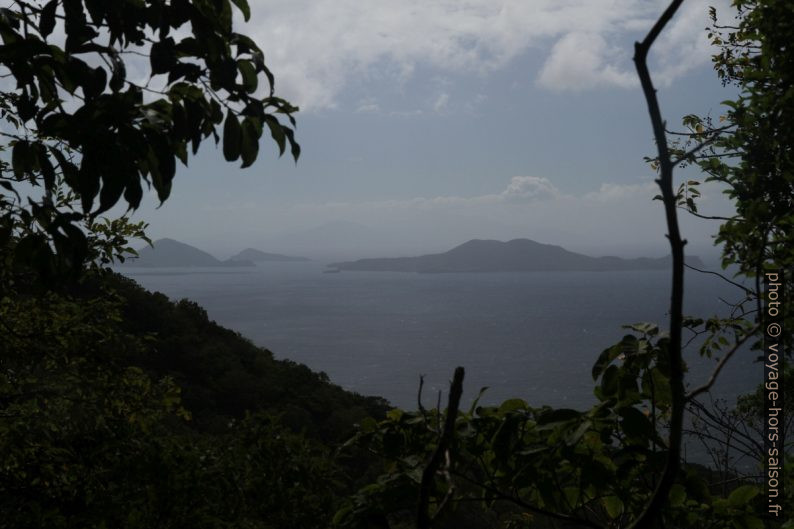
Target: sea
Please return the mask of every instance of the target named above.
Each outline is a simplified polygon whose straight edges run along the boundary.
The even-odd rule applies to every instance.
[[[186,297],[206,308],[210,318],[272,351],[275,357],[289,359],[326,373],[334,383],[360,394],[382,396],[398,407],[416,409],[420,397],[425,408],[443,404],[455,366],[465,367],[463,406],[469,406],[478,396],[482,404],[496,404],[509,398],[521,398],[532,404],[584,409],[595,403],[591,368],[600,352],[629,332],[623,325],[641,322],[656,322],[665,329],[669,303],[670,273],[666,271],[466,273],[423,274],[391,272],[353,272],[325,273],[325,263],[314,262],[262,263],[250,268],[121,268],[117,269],[151,291],[160,291],[175,301]],[[742,299],[742,292],[716,276],[686,272],[685,314],[704,318],[727,313],[729,303]],[[713,393],[733,404],[737,396],[752,391],[762,380],[763,370],[755,352],[740,350],[722,372]],[[716,361],[699,357],[695,343],[686,349],[687,380],[692,387],[707,381]]]

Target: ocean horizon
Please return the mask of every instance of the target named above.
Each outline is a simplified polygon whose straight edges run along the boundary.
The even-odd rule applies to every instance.
[[[216,322],[271,350],[276,358],[293,360],[328,375],[333,383],[360,394],[382,396],[398,407],[416,409],[420,377],[424,378],[423,405],[435,407],[440,391],[445,394],[455,366],[466,367],[463,403],[469,405],[486,386],[480,402],[492,405],[509,398],[525,398],[532,406],[548,405],[583,409],[595,402],[591,369],[600,352],[630,332],[621,325],[653,321],[665,329],[669,290],[669,271],[460,273],[422,274],[396,272],[346,272],[324,275],[325,263],[264,263],[248,268],[117,268],[149,290],[161,292],[174,300],[186,298],[199,303]],[[685,314],[705,318],[725,311],[722,299],[739,298],[739,291],[715,276],[687,272]],[[752,391],[761,382],[762,368],[746,350],[731,360],[714,389],[714,394],[732,402],[738,395]],[[691,346],[686,352],[689,384],[696,385],[708,378],[715,361],[702,359]]]

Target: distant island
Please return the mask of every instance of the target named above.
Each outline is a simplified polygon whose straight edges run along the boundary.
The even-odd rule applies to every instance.
[[[206,252],[190,245],[168,238],[164,238],[153,242],[153,246],[148,246],[139,250],[137,258],[129,259],[122,264],[126,266],[147,267],[251,267],[255,266],[254,262],[247,260],[220,260]]]
[[[443,253],[401,258],[375,258],[329,264],[332,269],[346,271],[392,271],[426,273],[475,272],[544,271],[613,271],[636,270],[658,270],[669,269],[671,265],[671,257],[626,259],[617,257],[593,257],[569,251],[559,246],[539,243],[528,239],[516,239],[505,242],[494,240],[482,240],[474,239]],[[698,257],[691,256],[687,258],[687,263],[698,268],[704,266]]]
[[[241,261],[262,262],[303,262],[310,261],[310,259],[303,257],[298,257],[266,252],[251,248],[246,248],[237,254],[229,258],[229,261]]]

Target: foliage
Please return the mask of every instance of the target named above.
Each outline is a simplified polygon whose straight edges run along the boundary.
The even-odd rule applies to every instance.
[[[686,115],[683,120],[685,131],[678,133],[681,139],[671,146],[682,165],[696,165],[706,175],[705,182],[720,183],[736,209],[735,215],[727,218],[705,215],[697,209],[700,180],[689,180],[679,191],[679,205],[698,216],[721,221],[715,243],[722,248],[723,267],[735,269],[741,274],[756,281],[753,297],[757,300],[764,269],[781,268],[785,275],[781,283],[784,290],[783,326],[790,341],[794,320],[791,271],[794,267],[794,156],[790,148],[794,140],[794,59],[790,45],[794,35],[794,26],[791,3],[784,0],[735,0],[736,22],[726,25],[720,25],[717,10],[711,9],[712,26],[708,35],[717,51],[713,58],[714,67],[722,82],[736,87],[740,93],[736,99],[723,102],[725,113],[716,121],[709,116]]]
[[[18,1],[0,11],[0,65],[16,86],[0,95],[0,113],[8,156],[0,161],[0,459],[0,527],[313,527],[328,517],[353,480],[367,474],[368,460],[355,454],[340,463],[328,445],[352,434],[354,422],[370,416],[383,418],[386,402],[348,393],[302,365],[274,359],[272,353],[209,321],[205,311],[187,299],[174,304],[161,294],[153,294],[102,268],[135,253],[129,241],[145,238],[146,223],[100,216],[119,203],[134,211],[142,203],[144,187],[153,187],[161,203],[169,197],[178,159],[185,165],[208,137],[222,143],[224,157],[248,167],[257,159],[261,135],[267,130],[282,153],[288,148],[296,161],[301,151],[293,135],[295,107],[275,96],[273,78],[256,43],[232,29],[233,6],[249,18],[247,0],[100,1],[50,0],[39,2]],[[139,68],[148,73],[148,80],[126,75]]]
[[[263,52],[252,39],[233,30],[233,6],[248,20],[250,11],[246,0],[188,1],[127,0],[116,2],[70,0],[14,1],[11,7],[0,10],[1,65],[17,85],[0,97],[0,112],[11,156],[0,168],[0,211],[0,249],[11,246],[16,260],[33,266],[50,276],[65,270],[76,271],[89,255],[82,221],[92,224],[98,216],[121,201],[134,211],[143,199],[144,185],[153,187],[162,203],[170,196],[177,160],[187,166],[190,150],[195,155],[203,141],[211,136],[218,144],[222,127],[224,157],[229,161],[241,160],[244,168],[255,162],[263,130],[268,130],[282,154],[288,145],[296,161],[300,152],[292,128],[278,120],[281,115],[293,125],[296,108],[274,94],[274,77],[266,65]],[[80,208],[60,207],[55,197],[63,183],[79,202]],[[144,80],[127,74],[140,68],[146,72]],[[39,198],[22,198],[32,189],[41,189]]]
[[[764,527],[766,523],[781,523],[767,514],[760,494],[758,474],[743,476],[724,468],[721,487],[708,487],[709,472],[691,465],[676,473],[678,458],[672,446],[680,441],[674,410],[676,398],[711,421],[694,434],[707,435],[711,427],[736,436],[726,438],[728,444],[740,436],[733,428],[751,428],[759,423],[758,397],[742,399],[737,410],[720,417],[695,398],[708,390],[724,364],[743,343],[760,330],[759,283],[754,290],[742,287],[743,296],[727,317],[671,319],[671,338],[649,323],[632,326],[634,333],[601,354],[593,370],[599,404],[585,412],[531,407],[521,400],[510,400],[497,407],[476,407],[456,418],[455,438],[447,454],[447,466],[437,474],[433,492],[436,524],[440,527],[481,527],[473,522],[461,524],[454,512],[469,512],[475,504],[494,515],[487,526],[541,527],[571,524],[584,527],[633,527],[641,520],[674,527]],[[723,245],[723,266],[737,266],[740,274],[759,280],[766,266],[786,269],[786,290],[791,288],[794,179],[791,162],[792,56],[792,5],[779,0],[737,0],[739,26],[716,28],[710,36],[721,51],[715,57],[715,67],[724,81],[737,83],[741,93],[719,125],[690,115],[685,120],[684,140],[668,145],[648,71],[640,69],[661,156],[651,161],[662,172],[660,185],[671,180],[673,166],[696,164],[708,174],[707,181],[721,182],[736,206],[737,216],[726,219],[698,213],[699,180],[684,181],[674,193],[662,187],[671,243],[678,242],[675,208],[683,208],[698,216],[723,221],[716,243]],[[440,438],[441,410],[418,413],[391,412],[385,422],[363,424],[356,441],[370,447],[386,461],[386,471],[375,482],[361,489],[336,516],[337,524],[348,527],[407,525],[422,471]],[[720,358],[711,380],[687,393],[672,381],[681,376],[671,372],[672,350],[682,330],[689,330],[702,356]],[[674,0],[649,34],[650,43],[681,2]],[[783,327],[792,330],[791,292],[787,290]],[[753,438],[756,459],[763,457],[763,444]],[[790,467],[784,475],[785,487],[793,482]],[[718,29],[730,29],[728,36],[717,35]],[[647,52],[647,40],[636,47]],[[785,509],[793,508],[789,496]]]
[[[431,518],[439,527],[630,527],[659,499],[664,508],[653,516],[663,526],[753,529],[768,521],[758,485],[750,476],[736,476],[731,487],[710,488],[705,471],[689,465],[678,471],[676,423],[684,396],[696,411],[695,394],[684,395],[676,359],[680,332],[689,328],[703,355],[728,357],[757,327],[742,302],[728,318],[684,318],[668,335],[649,323],[629,325],[630,333],[599,356],[593,368],[597,404],[585,411],[536,407],[516,398],[494,407],[473,405],[469,412],[389,410],[384,401],[350,394],[303,366],[283,360],[209,320],[204,310],[188,299],[173,303],[101,268],[129,253],[129,239],[144,237],[145,224],[99,217],[120,201],[133,210],[141,204],[144,184],[154,187],[161,202],[168,198],[178,159],[185,165],[206,138],[222,141],[225,159],[252,165],[265,125],[280,149],[299,155],[292,128],[276,119],[279,113],[292,124],[293,107],[273,94],[273,80],[258,46],[232,29],[232,5],[249,17],[246,0],[125,0],[121,2],[52,0],[0,10],[1,62],[18,85],[0,97],[0,115],[9,126],[10,161],[0,161],[0,420],[0,527],[318,527],[335,512],[334,524],[346,527],[412,526],[418,488],[427,483]],[[739,26],[714,28],[715,64],[723,79],[741,88],[721,126],[689,115],[684,143],[670,146],[676,163],[695,163],[726,188],[738,211],[719,228],[725,263],[756,279],[767,264],[790,269],[793,184],[791,166],[791,6],[780,0],[737,0]],[[663,189],[667,210],[680,206],[697,215],[698,180]],[[759,412],[757,396],[742,399],[736,412],[752,428]],[[141,53],[148,59],[148,82],[126,78]],[[353,433],[355,422],[361,425],[339,460],[330,448]],[[437,473],[425,472],[440,453],[444,459]],[[784,488],[793,491],[789,456]],[[266,96],[257,97],[260,76],[267,80]],[[671,177],[670,160],[659,158],[664,173]],[[68,276],[70,281],[54,290],[54,280]],[[713,419],[701,432],[725,425]],[[359,492],[340,502],[354,485]]]
[[[238,334],[209,320],[205,310],[193,302],[184,299],[175,303],[162,294],[148,292],[129,279],[113,274],[102,279],[103,288],[110,288],[125,301],[120,308],[122,319],[120,326],[131,335],[145,337],[146,349],[143,353],[128,357],[128,361],[142,367],[156,376],[172,376],[181,388],[184,405],[190,410],[196,427],[211,431],[223,431],[231,418],[243,418],[246,410],[266,410],[282,416],[282,420],[296,431],[328,441],[338,441],[351,436],[353,424],[368,416],[383,417],[388,405],[383,399],[352,394],[329,382],[326,375],[309,370],[306,366],[287,360],[276,360],[270,351],[256,346]]]
[[[343,463],[336,460],[328,446],[353,432],[353,422],[372,415],[383,417],[383,401],[349,394],[303,366],[273,359],[271,353],[208,321],[202,309],[190,302],[173,303],[113,274],[99,271],[85,274],[82,284],[67,293],[19,291],[0,300],[0,507],[4,514],[0,527],[297,527],[314,528],[319,520],[328,519],[354,477],[366,473],[367,461],[357,453]],[[245,373],[243,380],[229,373]]]
[[[471,411],[457,416],[454,443],[448,452],[446,469],[437,475],[433,498],[439,527],[480,527],[452,521],[457,510],[468,511],[474,504],[495,517],[489,521],[489,527],[542,527],[555,521],[588,527],[627,527],[641,512],[663,468],[667,443],[661,433],[670,416],[669,367],[666,363],[667,338],[652,324],[631,325],[634,332],[602,353],[593,368],[598,404],[584,412],[569,409],[535,408],[516,398],[495,407],[472,406]],[[393,409],[384,422],[364,422],[354,442],[367,447],[386,460],[386,472],[373,483],[361,489],[336,516],[335,521],[342,527],[364,527],[375,518],[399,523],[414,501],[422,470],[439,437],[440,411],[409,413]],[[713,494],[701,473],[689,467],[673,488],[661,523],[709,527],[761,527],[759,501],[751,501],[760,490],[749,483],[721,498]]]

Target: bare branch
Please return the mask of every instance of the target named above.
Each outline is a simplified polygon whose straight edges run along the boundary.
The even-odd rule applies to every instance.
[[[700,273],[714,275],[722,279],[732,285],[742,290],[749,296],[757,296],[756,292],[736,282],[717,272],[707,270],[703,270],[690,265],[685,263],[685,267]]]
[[[669,363],[671,394],[671,412],[669,430],[669,441],[664,470],[651,497],[642,512],[630,525],[631,529],[650,527],[660,514],[679,471],[682,440],[683,417],[685,404],[684,374],[682,355],[683,295],[684,279],[684,241],[681,236],[677,217],[676,196],[673,189],[673,170],[675,166],[670,155],[664,123],[647,63],[647,56],[655,40],[682,4],[683,0],[673,0],[651,29],[643,41],[635,43],[635,64],[647,104],[659,156],[660,175],[657,181],[660,188],[664,205],[672,257],[672,279],[670,309]]]
[[[417,512],[417,529],[429,529],[432,520],[428,511],[430,497],[433,481],[445,455],[454,434],[456,421],[462,390],[464,371],[463,367],[456,367],[449,395],[446,418],[443,431],[438,444],[428,464],[424,469],[421,482]]]

